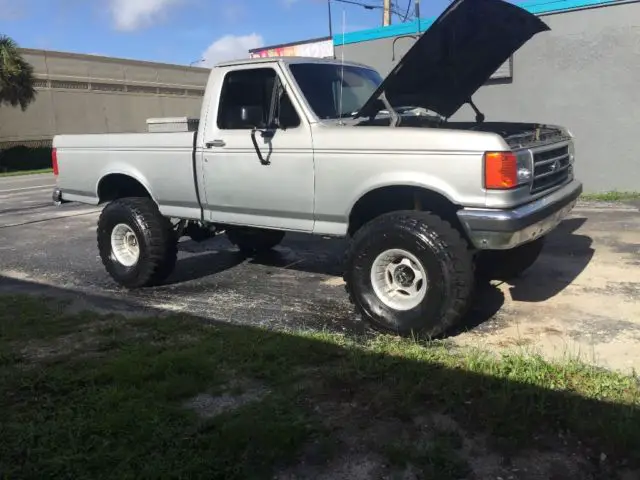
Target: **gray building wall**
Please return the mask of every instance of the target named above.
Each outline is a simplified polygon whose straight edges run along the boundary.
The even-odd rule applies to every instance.
[[[18,144],[48,144],[55,134],[110,133],[141,132],[146,131],[146,119],[152,117],[175,116],[199,116],[202,98],[209,73],[208,69],[49,51],[22,49],[21,53],[27,61],[33,65],[37,80],[36,87],[38,94],[35,102],[23,113],[19,108],[0,107],[0,148]]]
[[[577,174],[584,183],[587,192],[608,191],[640,191],[640,2],[629,2],[606,6],[551,14],[540,16],[553,30],[538,35],[514,54],[512,68],[512,78],[501,83],[483,86],[474,97],[474,101],[489,120],[528,121],[560,124],[569,128],[576,137]],[[344,58],[373,66],[384,75],[393,67],[391,49],[393,38],[344,45]],[[396,42],[396,62],[412,44],[413,39],[401,39]],[[473,119],[473,112],[466,105],[453,117],[457,119]],[[336,56],[340,59],[341,47],[337,47]]]

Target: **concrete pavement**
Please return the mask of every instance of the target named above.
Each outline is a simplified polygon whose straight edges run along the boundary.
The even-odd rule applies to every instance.
[[[68,204],[59,209],[54,209],[52,205],[51,196],[55,181],[53,174],[40,174],[38,175],[31,175],[7,177],[0,177],[0,227],[23,226],[31,223],[95,211],[98,209],[76,204]]]

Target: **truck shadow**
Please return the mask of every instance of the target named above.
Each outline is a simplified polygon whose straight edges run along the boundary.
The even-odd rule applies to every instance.
[[[505,299],[503,292],[494,285],[487,283],[481,283],[476,286],[476,291],[468,312],[461,321],[443,334],[439,339],[454,337],[471,330],[478,329],[490,322],[500,311],[504,305]]]
[[[515,301],[538,303],[546,301],[557,295],[574,282],[590,263],[594,255],[593,240],[588,236],[577,233],[580,228],[586,223],[587,219],[583,217],[566,219],[549,235],[541,256],[535,264],[519,278],[508,282],[511,298]]]
[[[541,255],[537,262],[521,276],[505,283],[513,301],[528,302],[544,302],[557,295],[574,282],[590,263],[594,254],[591,237],[575,233],[586,223],[587,218],[571,218],[562,222],[548,237]],[[461,323],[445,334],[446,337],[455,336],[470,330],[480,328],[501,310],[505,301],[505,297],[498,284],[486,283],[478,283],[474,301],[470,311]]]
[[[223,239],[216,238],[209,241],[198,243],[190,240],[179,242],[178,247],[180,257],[173,273],[164,284],[167,285],[174,285],[196,280],[221,273],[227,270],[233,269],[243,263],[246,259],[241,253],[231,248],[231,245]]]
[[[175,272],[167,281],[167,285],[178,285],[240,268],[265,267],[283,272],[290,271],[295,281],[308,285],[317,281],[310,277],[298,277],[298,273],[336,277],[337,285],[342,274],[343,255],[348,243],[343,239],[322,239],[302,234],[288,234],[283,243],[272,251],[253,258],[246,258],[222,236],[199,243],[188,240],[179,243],[180,257]],[[586,223],[586,218],[572,218],[564,221],[550,236],[540,258],[525,274],[507,284],[512,300],[527,302],[542,302],[555,296],[572,284],[588,265],[594,254],[591,238],[576,232]],[[476,329],[494,318],[504,305],[504,294],[496,284],[485,283],[477,285],[475,297],[468,313],[463,321],[444,336],[454,336],[465,331]],[[301,292],[291,292],[291,301],[304,297],[306,289],[302,288]],[[261,275],[260,271],[253,271],[253,275]],[[269,282],[269,277],[266,273],[265,281]],[[230,286],[235,283],[232,276]],[[243,283],[236,288],[243,289]],[[189,288],[199,288],[192,284]],[[331,329],[330,324],[323,327]],[[203,284],[202,289],[209,288]]]

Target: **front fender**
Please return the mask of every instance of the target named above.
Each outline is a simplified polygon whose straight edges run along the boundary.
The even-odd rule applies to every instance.
[[[369,193],[382,188],[389,187],[414,187],[428,190],[441,195],[454,204],[460,204],[459,194],[449,184],[438,178],[423,172],[401,171],[397,172],[386,172],[366,179],[359,185],[349,203],[345,216],[347,218],[359,200]]]

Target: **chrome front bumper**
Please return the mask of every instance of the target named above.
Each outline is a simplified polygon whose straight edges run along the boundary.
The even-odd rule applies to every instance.
[[[583,189],[581,182],[574,180],[549,195],[511,210],[483,209],[463,209],[458,212],[458,216],[469,237],[475,248],[482,250],[499,250],[510,249],[529,242],[547,234],[557,226],[570,212],[574,207]]]

